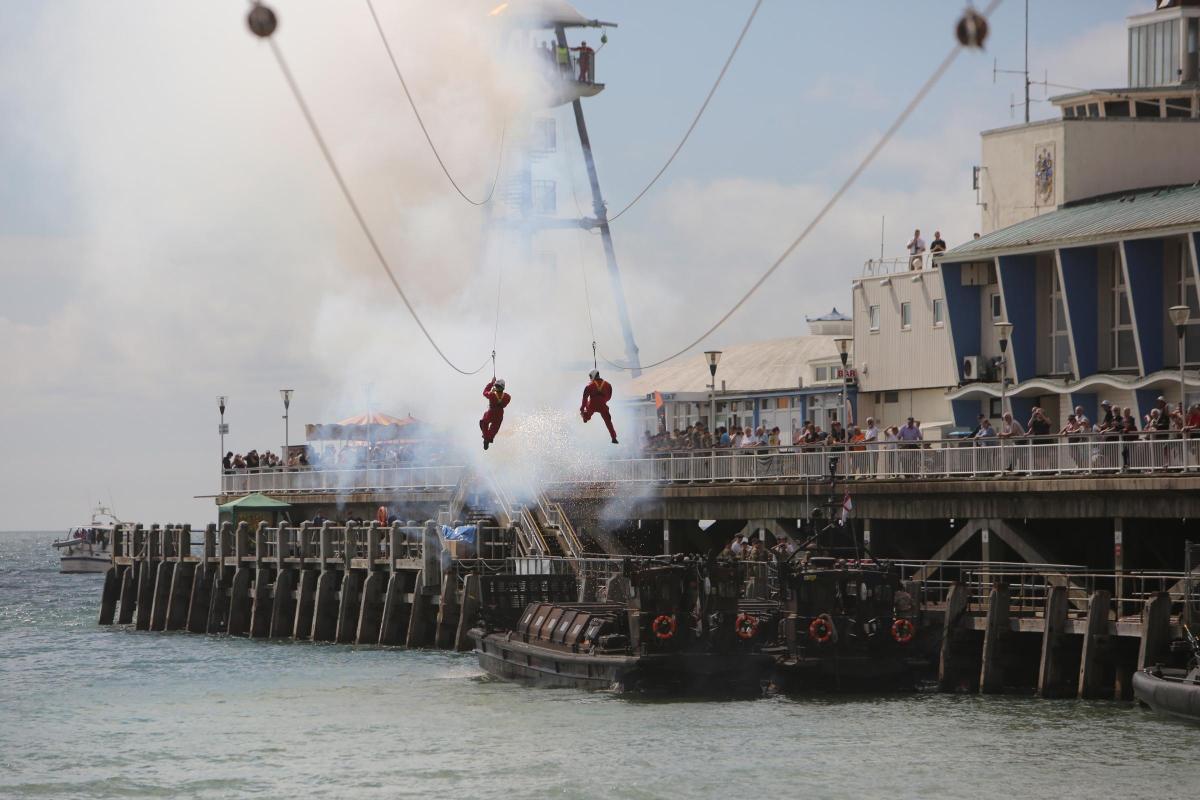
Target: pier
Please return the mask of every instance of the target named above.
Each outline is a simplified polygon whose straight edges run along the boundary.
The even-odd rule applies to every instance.
[[[116,536],[112,566],[105,575],[98,622],[144,630],[469,651],[468,630],[477,622],[482,607],[503,608],[515,616],[530,602],[580,602],[604,599],[632,558],[547,556],[543,541],[528,535],[533,513],[510,511],[515,521],[505,526],[478,525],[477,553],[457,558],[457,543],[443,541],[438,523],[293,526],[207,525],[196,542],[190,525],[123,526]],[[1127,698],[1133,671],[1169,658],[1169,646],[1200,608],[1200,593],[1187,572],[1097,572],[1072,565],[928,560],[894,562],[918,607],[916,644],[929,661],[928,679],[947,692],[1033,691],[1042,697]],[[743,601],[769,604],[778,600],[778,566],[773,562],[743,562]]]

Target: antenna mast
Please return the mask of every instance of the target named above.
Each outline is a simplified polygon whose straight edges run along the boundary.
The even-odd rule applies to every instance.
[[[1030,109],[1032,100],[1030,94],[1031,82],[1029,68],[1029,0],[1025,0],[1024,60],[1024,68],[1020,70],[998,69],[998,61],[994,59],[993,82],[995,84],[998,73],[1023,75],[1024,87],[1024,119],[1025,123],[1030,123]],[[1015,103],[1010,103],[1010,108],[1015,107]]]

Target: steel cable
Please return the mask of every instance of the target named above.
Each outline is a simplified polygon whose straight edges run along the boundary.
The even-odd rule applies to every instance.
[[[401,286],[364,217],[325,140],[314,117],[282,52],[274,38],[270,37],[267,42],[291,92],[317,144],[345,199],[377,259],[403,303],[426,339],[442,360],[453,369],[463,375],[475,375],[486,367],[491,357],[473,370],[467,370],[460,367],[447,356],[431,335]]]
[[[707,108],[726,74],[761,6],[763,0],[757,0],[731,51],[712,86],[681,140],[662,167],[638,194],[616,214],[608,218],[608,222],[613,222],[632,208],[650,189],[667,170],[685,145]]]
[[[955,46],[905,107],[887,130],[810,222],[765,272],[735,304],[715,323],[687,345],[676,352],[655,362],[634,367],[613,362],[601,353],[601,357],[614,368],[625,370],[648,369],[668,362],[688,352],[717,330],[741,308],[774,273],[819,224],[856,181],[898,131],[952,65],[964,48],[961,44]],[[1004,0],[992,0],[981,13],[988,18]]]
[[[440,168],[455,190],[464,200],[472,205],[481,206],[490,202],[497,186],[503,160],[506,132],[506,126],[502,128],[496,167],[491,186],[484,198],[478,201],[474,200],[466,194],[454,179],[443,160],[425,124],[401,71],[371,0],[365,0],[374,24],[396,75],[399,80],[412,111]]]

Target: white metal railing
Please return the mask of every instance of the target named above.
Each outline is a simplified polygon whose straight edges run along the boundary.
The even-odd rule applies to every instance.
[[[930,270],[935,268],[934,258],[942,253],[926,251],[918,255],[906,255],[886,258],[868,259],[864,264],[861,277],[867,278],[876,277],[914,271]]]
[[[1186,438],[1177,434],[1125,440],[1100,434],[1040,439],[937,440],[911,444],[880,443],[834,447],[765,447],[653,453],[581,466],[570,473],[546,478],[548,483],[706,483],[827,479],[832,468],[839,479],[922,479],[988,477],[1003,475],[1042,476],[1200,471],[1200,438]]]
[[[279,467],[228,471],[221,475],[221,491],[228,494],[259,492],[283,493],[338,492],[374,490],[454,488],[458,483],[465,469],[460,466],[396,467],[363,467],[342,469],[325,469],[314,467]]]

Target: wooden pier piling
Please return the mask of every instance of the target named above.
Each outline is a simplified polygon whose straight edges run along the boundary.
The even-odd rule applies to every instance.
[[[1109,634],[1109,618],[1111,611],[1111,594],[1105,590],[1096,590],[1090,595],[1086,626],[1082,647],[1077,696],[1082,699],[1112,699],[1114,685],[1111,681],[1106,684],[1103,679],[1111,654],[1111,640]]]
[[[1044,608],[1043,642],[1038,675],[1037,694],[1044,698],[1052,698],[1069,696],[1066,686],[1067,676],[1065,666],[1066,633],[1065,631],[1068,607],[1068,595],[1066,586],[1057,585],[1048,587],[1048,593]]]
[[[1005,686],[1005,665],[1007,654],[1006,644],[1011,636],[1010,625],[1010,594],[1007,586],[993,586],[990,592],[985,626],[979,683],[981,693],[992,694],[1001,692]]]
[[[1171,598],[1167,592],[1157,592],[1148,599],[1143,611],[1142,631],[1136,668],[1142,669],[1153,665],[1166,649],[1170,639],[1170,622]]]
[[[956,582],[951,588],[947,597],[938,670],[938,684],[941,691],[946,692],[958,691],[964,679],[964,670],[965,630],[962,624],[967,608],[969,591],[963,584]]]
[[[473,647],[473,643],[467,633],[477,622],[481,606],[481,580],[479,574],[470,574],[465,577],[462,602],[458,626],[455,636],[454,649],[460,652],[470,651]]]

